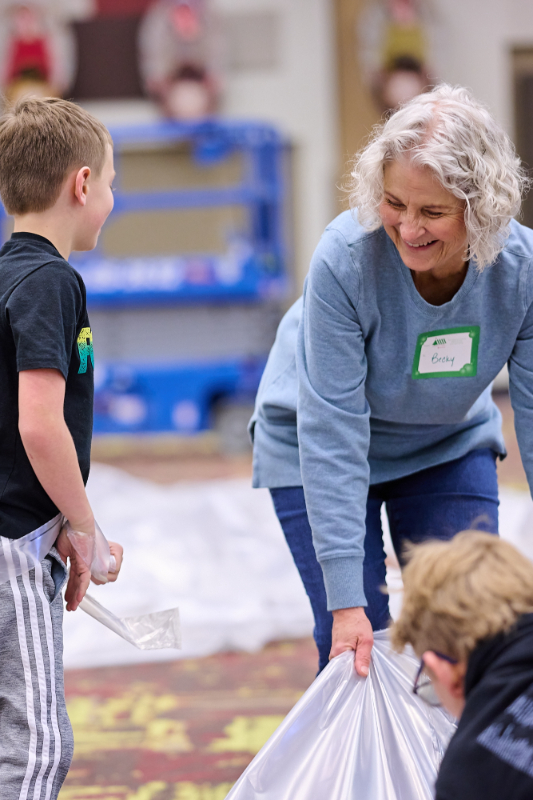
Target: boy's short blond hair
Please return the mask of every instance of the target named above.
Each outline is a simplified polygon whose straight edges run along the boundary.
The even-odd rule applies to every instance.
[[[449,541],[431,541],[412,547],[403,573],[404,597],[401,615],[391,628],[392,647],[401,651],[409,642],[420,657],[427,650],[441,652],[460,661],[466,661],[479,642],[510,630],[521,615],[533,612],[533,564],[509,543],[494,535],[476,531],[464,531]]]
[[[107,145],[112,145],[111,136],[102,123],[76,104],[62,99],[29,97],[20,100],[0,118],[0,196],[8,213],[16,215],[44,211],[53,206],[58,198],[65,179],[70,171],[87,165],[99,176],[105,162]]]

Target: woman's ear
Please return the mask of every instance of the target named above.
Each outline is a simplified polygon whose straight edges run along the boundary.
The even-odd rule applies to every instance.
[[[88,180],[91,174],[91,170],[87,165],[78,170],[75,176],[74,189],[74,195],[77,201],[83,206],[85,206],[87,201],[88,184]]]
[[[435,653],[431,651],[426,651],[422,657],[432,679],[436,679],[446,690],[452,697],[463,700],[464,696],[464,679],[466,672],[466,663],[462,662],[453,664],[441,658]]]

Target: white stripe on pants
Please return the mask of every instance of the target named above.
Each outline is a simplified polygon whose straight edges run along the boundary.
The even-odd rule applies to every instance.
[[[53,550],[50,556],[30,571],[16,578],[12,550],[14,543],[2,537],[4,553],[10,572],[10,582],[0,586],[0,666],[4,677],[0,684],[0,780],[2,800],[56,800],[72,758],[72,733],[65,706],[62,672],[62,598],[54,582],[53,571],[59,584],[64,578],[64,570]]]

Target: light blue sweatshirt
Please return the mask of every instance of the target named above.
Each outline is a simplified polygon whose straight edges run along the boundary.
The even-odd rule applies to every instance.
[[[513,221],[509,238],[497,261],[480,273],[471,262],[463,284],[451,301],[439,306],[429,305],[416,290],[411,274],[383,228],[368,233],[345,211],[327,227],[313,257],[302,300],[298,301],[283,318],[260,386],[251,429],[254,440],[254,486],[303,486],[317,557],[323,570],[329,609],[367,605],[362,586],[366,506],[369,485],[388,481],[461,457],[475,448],[489,448],[505,456],[500,414],[491,397],[491,383],[507,362],[519,446],[530,486],[533,479],[533,232]]]

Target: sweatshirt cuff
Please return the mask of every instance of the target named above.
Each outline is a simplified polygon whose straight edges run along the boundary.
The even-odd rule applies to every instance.
[[[321,562],[328,603],[327,606],[329,611],[348,608],[367,606],[367,601],[364,593],[363,582],[363,560],[356,556],[349,556],[330,559]]]

